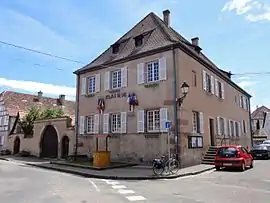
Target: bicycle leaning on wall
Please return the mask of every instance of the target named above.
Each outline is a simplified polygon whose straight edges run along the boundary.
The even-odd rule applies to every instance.
[[[152,164],[154,174],[156,175],[160,175],[164,173],[165,172],[167,174],[175,174],[179,171],[180,167],[180,162],[176,160],[176,157],[174,153],[172,157],[168,156],[162,156],[159,158],[155,158],[153,161],[153,166]]]

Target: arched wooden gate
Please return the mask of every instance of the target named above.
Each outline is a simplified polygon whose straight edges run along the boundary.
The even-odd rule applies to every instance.
[[[41,138],[40,145],[40,157],[47,158],[57,158],[58,156],[58,137],[57,133],[55,129],[52,125],[48,125],[44,130]]]

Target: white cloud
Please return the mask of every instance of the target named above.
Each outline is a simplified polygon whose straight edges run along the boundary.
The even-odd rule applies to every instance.
[[[253,1],[254,0],[231,0],[227,2],[226,2],[222,10],[223,11],[229,10],[230,11],[236,10],[236,13],[239,15],[241,15],[247,12],[252,9],[252,7],[249,3]]]
[[[256,82],[254,81],[243,80],[243,81],[237,83],[237,85],[244,89],[246,89],[248,87],[252,86],[256,84]]]
[[[270,19],[270,12],[266,12],[258,15],[250,14],[246,16],[246,19],[253,22],[267,20],[269,21]]]
[[[244,15],[247,20],[252,22],[261,21],[269,21],[270,19],[270,12],[269,5],[267,5],[264,1],[254,0],[229,0],[228,3],[227,1],[221,11],[223,12],[226,11],[235,11],[237,15]]]
[[[57,96],[60,94],[64,94],[70,99],[74,99],[74,98],[76,94],[76,88],[72,87],[58,85],[48,84],[31,81],[15,80],[11,80],[4,78],[0,78],[0,86],[10,88],[15,89],[36,93],[39,91],[41,91],[45,94]]]

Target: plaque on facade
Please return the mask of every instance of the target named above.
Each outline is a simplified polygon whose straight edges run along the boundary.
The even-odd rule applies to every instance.
[[[118,92],[116,93],[112,93],[108,95],[105,96],[106,99],[110,99],[117,98],[127,97],[127,93],[126,92],[122,93]]]

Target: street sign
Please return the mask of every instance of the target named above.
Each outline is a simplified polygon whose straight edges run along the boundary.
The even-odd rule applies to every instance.
[[[170,129],[171,127],[171,122],[170,121],[166,121],[165,123],[165,127],[166,129]]]

